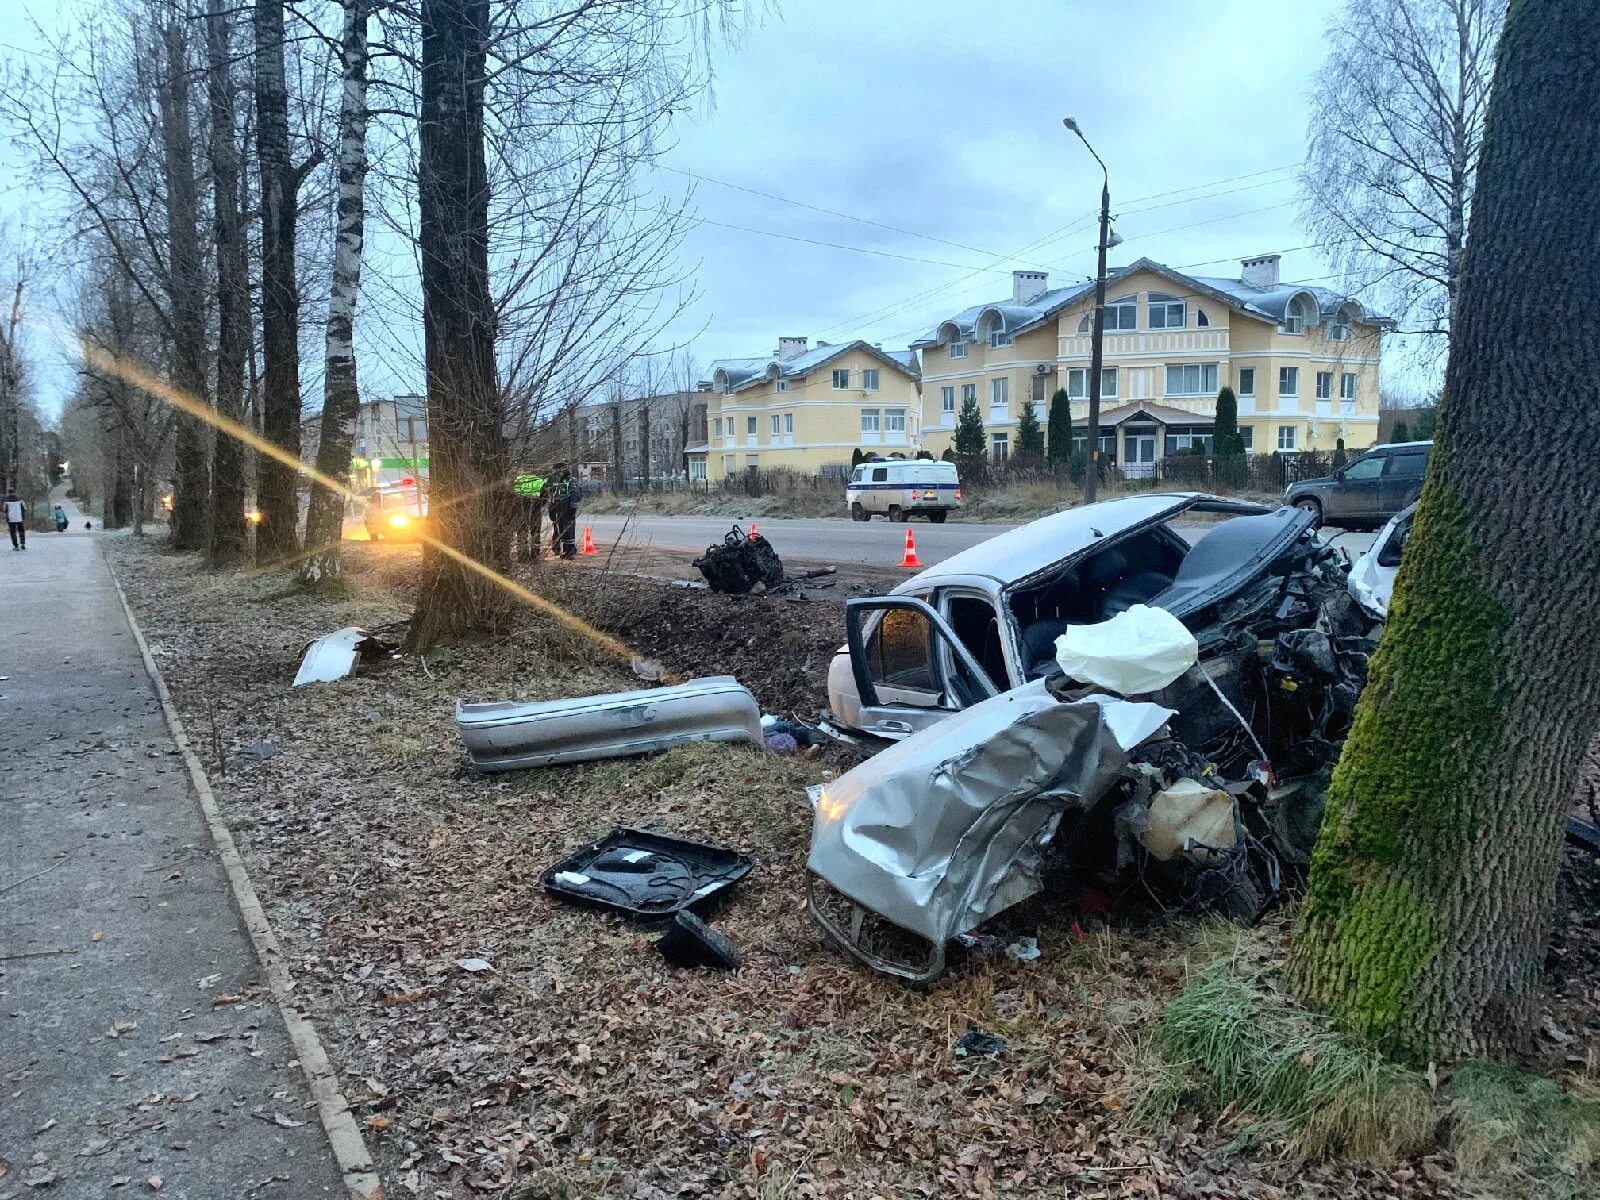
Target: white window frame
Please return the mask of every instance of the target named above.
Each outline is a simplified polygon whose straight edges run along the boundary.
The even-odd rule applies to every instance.
[[[1048,376],[1035,374],[1030,381],[1029,397],[1032,403],[1042,406],[1048,404]]]
[[[773,413],[770,419],[770,433],[773,438],[780,436],[781,428],[781,418],[780,414]]]
[[[1000,462],[1009,461],[1010,439],[1008,433],[999,431],[990,433],[989,454],[991,461]],[[997,457],[996,453],[997,450],[1003,451]]]
[[[1304,333],[1310,321],[1296,305],[1303,299],[1303,295],[1297,295],[1291,298],[1286,308],[1284,319],[1278,328],[1280,332],[1293,335],[1300,335]]]
[[[834,369],[832,372],[832,390],[839,391],[849,390],[849,370],[847,369]]]
[[[1087,368],[1070,368],[1067,373],[1067,388],[1069,399],[1081,400],[1087,398]],[[1117,394],[1117,367],[1102,367],[1101,377],[1101,398],[1115,398]]]
[[[1132,293],[1107,301],[1105,306],[1106,316],[1104,332],[1129,332],[1137,329],[1138,313],[1138,293]],[[1080,320],[1078,330],[1079,335],[1092,333],[1094,309],[1092,306]],[[1123,318],[1131,312],[1132,322],[1124,322]],[[1112,323],[1113,308],[1116,310],[1117,324]]]
[[[883,410],[883,431],[887,434],[904,434],[906,430],[906,410],[902,408],[889,408]]]
[[[1256,370],[1252,366],[1239,369],[1239,378],[1238,397],[1255,397],[1255,378]],[[1248,376],[1248,385],[1245,383]]]
[[[955,413],[955,385],[943,385],[940,390],[941,402],[941,412],[946,414]]]
[[[1277,435],[1277,448],[1279,452],[1293,452],[1297,450],[1297,425],[1279,425]]]
[[[1148,293],[1146,298],[1148,327],[1151,331],[1187,328],[1187,305],[1182,299],[1163,293]],[[1177,309],[1177,322],[1172,323],[1173,308]],[[1160,309],[1160,324],[1157,323],[1157,309]]]
[[[989,343],[990,348],[1000,348],[1014,345],[1014,338],[1012,334],[1000,328],[990,330]]]
[[[969,351],[968,342],[964,339],[956,339],[947,344],[947,357],[951,359],[960,359],[968,357]]]
[[[1009,377],[1000,376],[991,378],[991,409],[1007,408],[1009,404]]]
[[[720,439],[723,435],[723,420],[720,416],[713,419],[714,436]]]
[[[746,438],[755,438],[758,434],[758,418],[754,416],[748,416],[746,419]]]
[[[880,368],[868,368],[862,370],[862,385],[864,391],[878,391],[880,386]]]
[[[1279,376],[1278,397],[1283,398],[1293,398],[1298,399],[1298,378],[1299,370],[1298,366],[1285,366],[1279,368]]]
[[[708,475],[706,459],[698,457],[691,457],[689,461],[689,480],[697,482],[705,481]]]
[[[1166,383],[1165,396],[1196,396],[1213,395],[1217,392],[1218,363],[1168,363],[1166,367]],[[1178,374],[1179,389],[1173,389],[1173,372]],[[1193,387],[1190,380],[1191,370],[1193,374]]]
[[[963,406],[968,399],[976,403],[977,394],[975,383],[965,383],[961,385],[962,387],[962,400]]]
[[[1340,377],[1340,398],[1347,403],[1353,404],[1357,398],[1357,375],[1353,372],[1343,372]]]
[[[1239,427],[1238,431],[1243,442],[1246,454],[1253,454],[1254,429],[1254,425],[1244,425]]]
[[[1332,383],[1333,373],[1329,371],[1318,371],[1315,378],[1315,399],[1325,401],[1330,400],[1332,396]]]
[[[781,393],[788,391],[788,380],[780,379],[776,381],[775,391]]]
[[[880,420],[880,410],[876,408],[864,409],[860,411],[860,428],[862,434],[877,434],[881,431]]]
[[[794,413],[785,413],[783,416],[784,427],[783,431],[786,436],[794,435]]]

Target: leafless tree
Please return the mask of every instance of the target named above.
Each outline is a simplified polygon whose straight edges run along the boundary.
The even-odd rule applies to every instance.
[[[1505,0],[1350,0],[1328,31],[1329,54],[1313,91],[1308,156],[1302,177],[1303,217],[1356,290],[1365,290],[1402,322],[1401,329],[1424,336],[1425,349],[1436,358],[1445,352],[1457,295],[1497,40],[1503,23]]]
[[[28,273],[27,264],[18,257],[10,298],[9,313],[0,329],[0,494],[10,495],[21,484],[22,410],[24,401],[23,366],[18,337]]]
[[[261,211],[262,432],[266,439],[296,459],[300,452],[301,393],[299,376],[300,288],[296,272],[296,242],[300,188],[308,173],[321,162],[321,150],[315,150],[297,164],[293,161],[289,122],[289,98],[285,67],[284,0],[256,0],[253,19],[256,129]],[[263,457],[258,472],[258,506],[263,516],[257,531],[257,561],[279,561],[297,554],[298,478],[296,469],[269,457]]]
[[[368,21],[372,0],[343,0],[344,23],[341,47],[343,88],[340,108],[337,165],[337,229],[326,330],[324,393],[316,465],[320,475],[345,484],[348,480],[360,401],[355,346],[355,310],[360,281],[364,240],[367,112]],[[344,495],[319,483],[313,485],[307,523],[307,555],[302,559],[301,579],[311,584],[340,575],[339,547],[344,517]]]
[[[240,193],[242,156],[236,107],[235,40],[233,35],[231,0],[206,0],[208,152],[212,191],[217,327],[215,366],[215,408],[223,419],[242,424],[244,420],[245,379],[252,338],[248,254]],[[247,448],[237,440],[224,434],[215,439],[213,462],[212,521],[209,551],[213,563],[236,563],[245,557],[247,541],[245,518]]]

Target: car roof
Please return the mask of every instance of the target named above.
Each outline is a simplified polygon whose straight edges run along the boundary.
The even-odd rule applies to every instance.
[[[896,588],[895,593],[910,592],[922,593],[943,582],[955,582],[954,577],[988,577],[1010,585],[1088,549],[1096,543],[1143,524],[1176,516],[1202,502],[1230,503],[1204,493],[1144,493],[1067,509],[1002,533],[930,567]],[[1260,506],[1244,505],[1234,511],[1270,511]]]
[[[1416,440],[1414,441],[1378,444],[1370,449],[1377,451],[1389,451],[1401,449],[1424,449],[1432,446],[1432,440]]]

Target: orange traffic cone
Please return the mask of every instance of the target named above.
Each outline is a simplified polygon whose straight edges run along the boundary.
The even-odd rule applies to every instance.
[[[906,531],[904,554],[901,566],[905,568],[923,568],[918,558],[912,530],[908,527]]]
[[[750,525],[749,534],[748,536],[752,539],[758,536],[758,530],[756,521],[752,521]]]
[[[592,534],[591,526],[585,525],[582,554],[586,556],[592,556],[597,554]]]

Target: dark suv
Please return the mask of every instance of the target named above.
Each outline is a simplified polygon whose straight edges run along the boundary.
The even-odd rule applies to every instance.
[[[1342,528],[1378,528],[1419,496],[1432,443],[1423,441],[1380,445],[1371,449],[1328,477],[1301,480],[1286,489],[1284,502],[1315,514],[1321,523]]]

